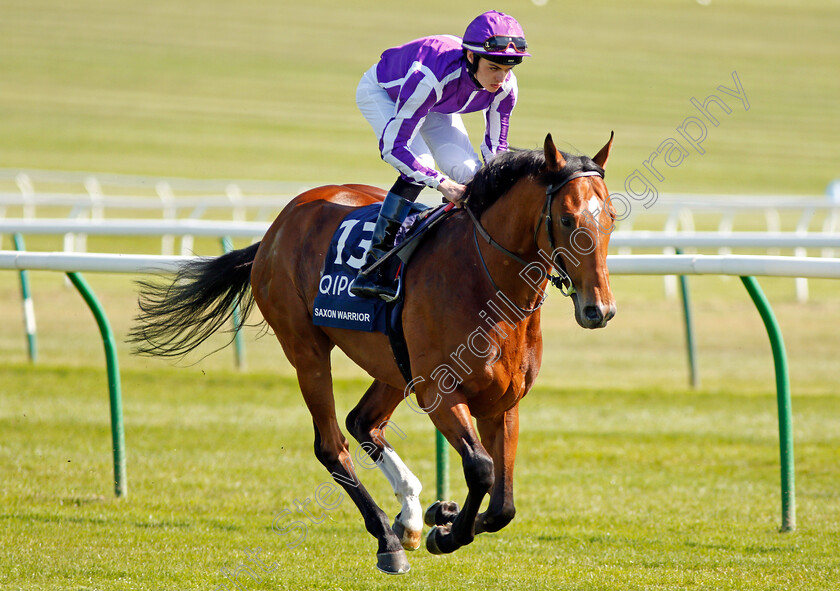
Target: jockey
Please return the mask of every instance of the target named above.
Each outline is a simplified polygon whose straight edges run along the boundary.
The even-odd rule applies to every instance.
[[[379,61],[364,74],[357,88],[356,102],[377,136],[382,159],[401,173],[384,200],[362,268],[349,289],[355,296],[381,297],[388,302],[396,298],[395,267],[384,273],[380,267],[370,274],[365,271],[392,248],[397,231],[410,210],[411,204],[425,186],[438,189],[449,202],[459,203],[467,183],[482,164],[471,143],[459,113],[485,112],[486,127],[481,149],[484,162],[508,147],[507,138],[509,118],[517,98],[517,82],[511,69],[529,55],[521,26],[512,16],[490,10],[478,16],[467,27],[463,39],[446,35],[426,37],[386,50]]]

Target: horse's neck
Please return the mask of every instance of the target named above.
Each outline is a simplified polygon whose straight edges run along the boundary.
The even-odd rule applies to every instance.
[[[520,186],[516,186],[485,211],[481,217],[481,224],[492,239],[527,263],[540,264],[529,269],[479,238],[480,247],[489,272],[494,281],[506,297],[522,308],[533,308],[543,296],[546,286],[539,272],[545,266],[539,255],[539,251],[534,238],[534,225],[539,216],[540,205],[532,199],[524,198],[524,192],[515,190]]]
[[[536,255],[536,246],[534,242],[533,222],[538,214],[537,209],[526,200],[518,202],[517,197],[519,193],[512,190],[501,197],[481,215],[481,223],[493,239],[518,256],[525,259]]]

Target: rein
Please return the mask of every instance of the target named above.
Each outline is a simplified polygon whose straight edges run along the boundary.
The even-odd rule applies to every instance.
[[[558,183],[549,185],[546,189],[546,200],[542,215],[545,223],[546,232],[552,253],[551,264],[560,274],[551,276],[551,272],[541,272],[542,277],[547,280],[565,296],[568,297],[577,292],[576,291],[571,279],[565,271],[563,265],[554,260],[553,254],[556,250],[551,217],[551,206],[554,198],[561,188],[571,181],[581,177],[598,176],[603,178],[599,172],[593,171],[573,173]],[[489,244],[511,259],[526,267],[530,264],[526,261],[500,244],[492,238],[469,207],[464,207],[473,223],[474,243],[485,273],[496,291],[502,293],[491,274],[479,247],[477,235],[480,235]],[[547,294],[545,294],[532,309],[522,308],[507,298],[519,311],[527,315],[533,313],[544,304]],[[534,242],[538,249],[537,237],[541,223],[535,228]],[[564,284],[565,280],[570,285],[567,289]]]

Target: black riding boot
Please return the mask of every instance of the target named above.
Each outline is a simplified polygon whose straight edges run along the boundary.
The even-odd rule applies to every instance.
[[[397,233],[402,223],[411,209],[411,202],[390,191],[386,196],[377,219],[371,240],[371,245],[366,254],[364,262],[357,276],[351,284],[349,292],[360,297],[378,297],[389,302],[397,298],[397,287],[396,276],[399,260],[396,256],[368,274],[367,269],[393,248]]]

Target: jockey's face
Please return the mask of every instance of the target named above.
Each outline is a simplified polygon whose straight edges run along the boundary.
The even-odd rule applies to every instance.
[[[503,65],[492,62],[481,58],[468,50],[467,59],[474,63],[474,60],[478,59],[478,66],[475,73],[475,78],[484,89],[490,92],[495,92],[499,90],[504,82],[513,66]]]

